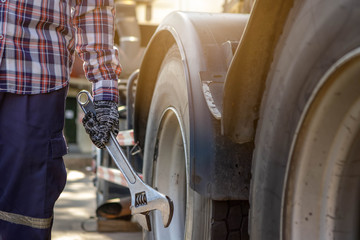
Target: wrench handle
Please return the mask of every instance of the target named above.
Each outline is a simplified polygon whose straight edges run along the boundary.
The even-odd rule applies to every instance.
[[[84,90],[83,90],[78,93],[77,98],[78,103],[85,114],[89,112],[96,114],[95,109],[93,104],[93,100],[91,95],[88,91]]]
[[[116,139],[115,135],[112,132],[108,143],[105,146],[117,166],[121,171],[125,177],[129,185],[131,184],[135,184],[137,180],[141,180],[140,179],[136,173],[135,173],[127,159],[124,153]]]
[[[111,131],[109,142],[105,146],[107,150],[117,166],[123,174],[129,185],[130,184],[135,184],[137,180],[141,180],[132,168],[119,144],[116,139],[116,137]],[[93,104],[93,100],[91,95],[87,90],[83,90],[78,93],[77,100],[84,113],[91,112],[95,113],[95,109]]]

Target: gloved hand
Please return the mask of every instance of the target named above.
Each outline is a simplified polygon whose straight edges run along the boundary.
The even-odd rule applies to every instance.
[[[110,132],[112,131],[117,136],[119,129],[119,117],[118,108],[116,103],[112,101],[95,101],[94,104],[96,115],[92,112],[88,112],[83,119],[82,122],[87,133],[89,134],[92,141],[98,148],[104,148],[106,143],[110,140]]]

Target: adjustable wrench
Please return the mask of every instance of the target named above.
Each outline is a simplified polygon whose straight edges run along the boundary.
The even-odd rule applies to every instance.
[[[169,197],[157,191],[143,182],[133,169],[116,139],[115,135],[111,132],[110,140],[105,146],[107,150],[117,166],[123,174],[128,184],[131,196],[131,213],[143,228],[151,232],[151,225],[149,213],[154,210],[159,210],[161,213],[164,227],[168,227],[172,219],[173,213],[173,202]],[[77,100],[84,113],[91,112],[95,113],[95,109],[93,104],[92,97],[88,91],[84,90],[78,93]]]

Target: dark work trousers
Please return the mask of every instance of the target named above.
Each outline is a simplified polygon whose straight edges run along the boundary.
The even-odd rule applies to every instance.
[[[67,87],[47,94],[29,95],[20,95],[0,92],[0,240],[34,240],[51,239],[51,230],[53,219],[53,210],[54,204],[65,186],[66,178],[66,171],[62,157],[68,151],[63,135],[65,100],[67,93]]]

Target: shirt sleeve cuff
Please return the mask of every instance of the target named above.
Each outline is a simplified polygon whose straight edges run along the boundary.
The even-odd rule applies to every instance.
[[[103,101],[101,100],[109,101],[113,101],[117,103],[118,103],[119,99],[118,87],[118,83],[117,80],[103,80],[101,81],[100,81],[93,83],[93,91],[94,101]]]

